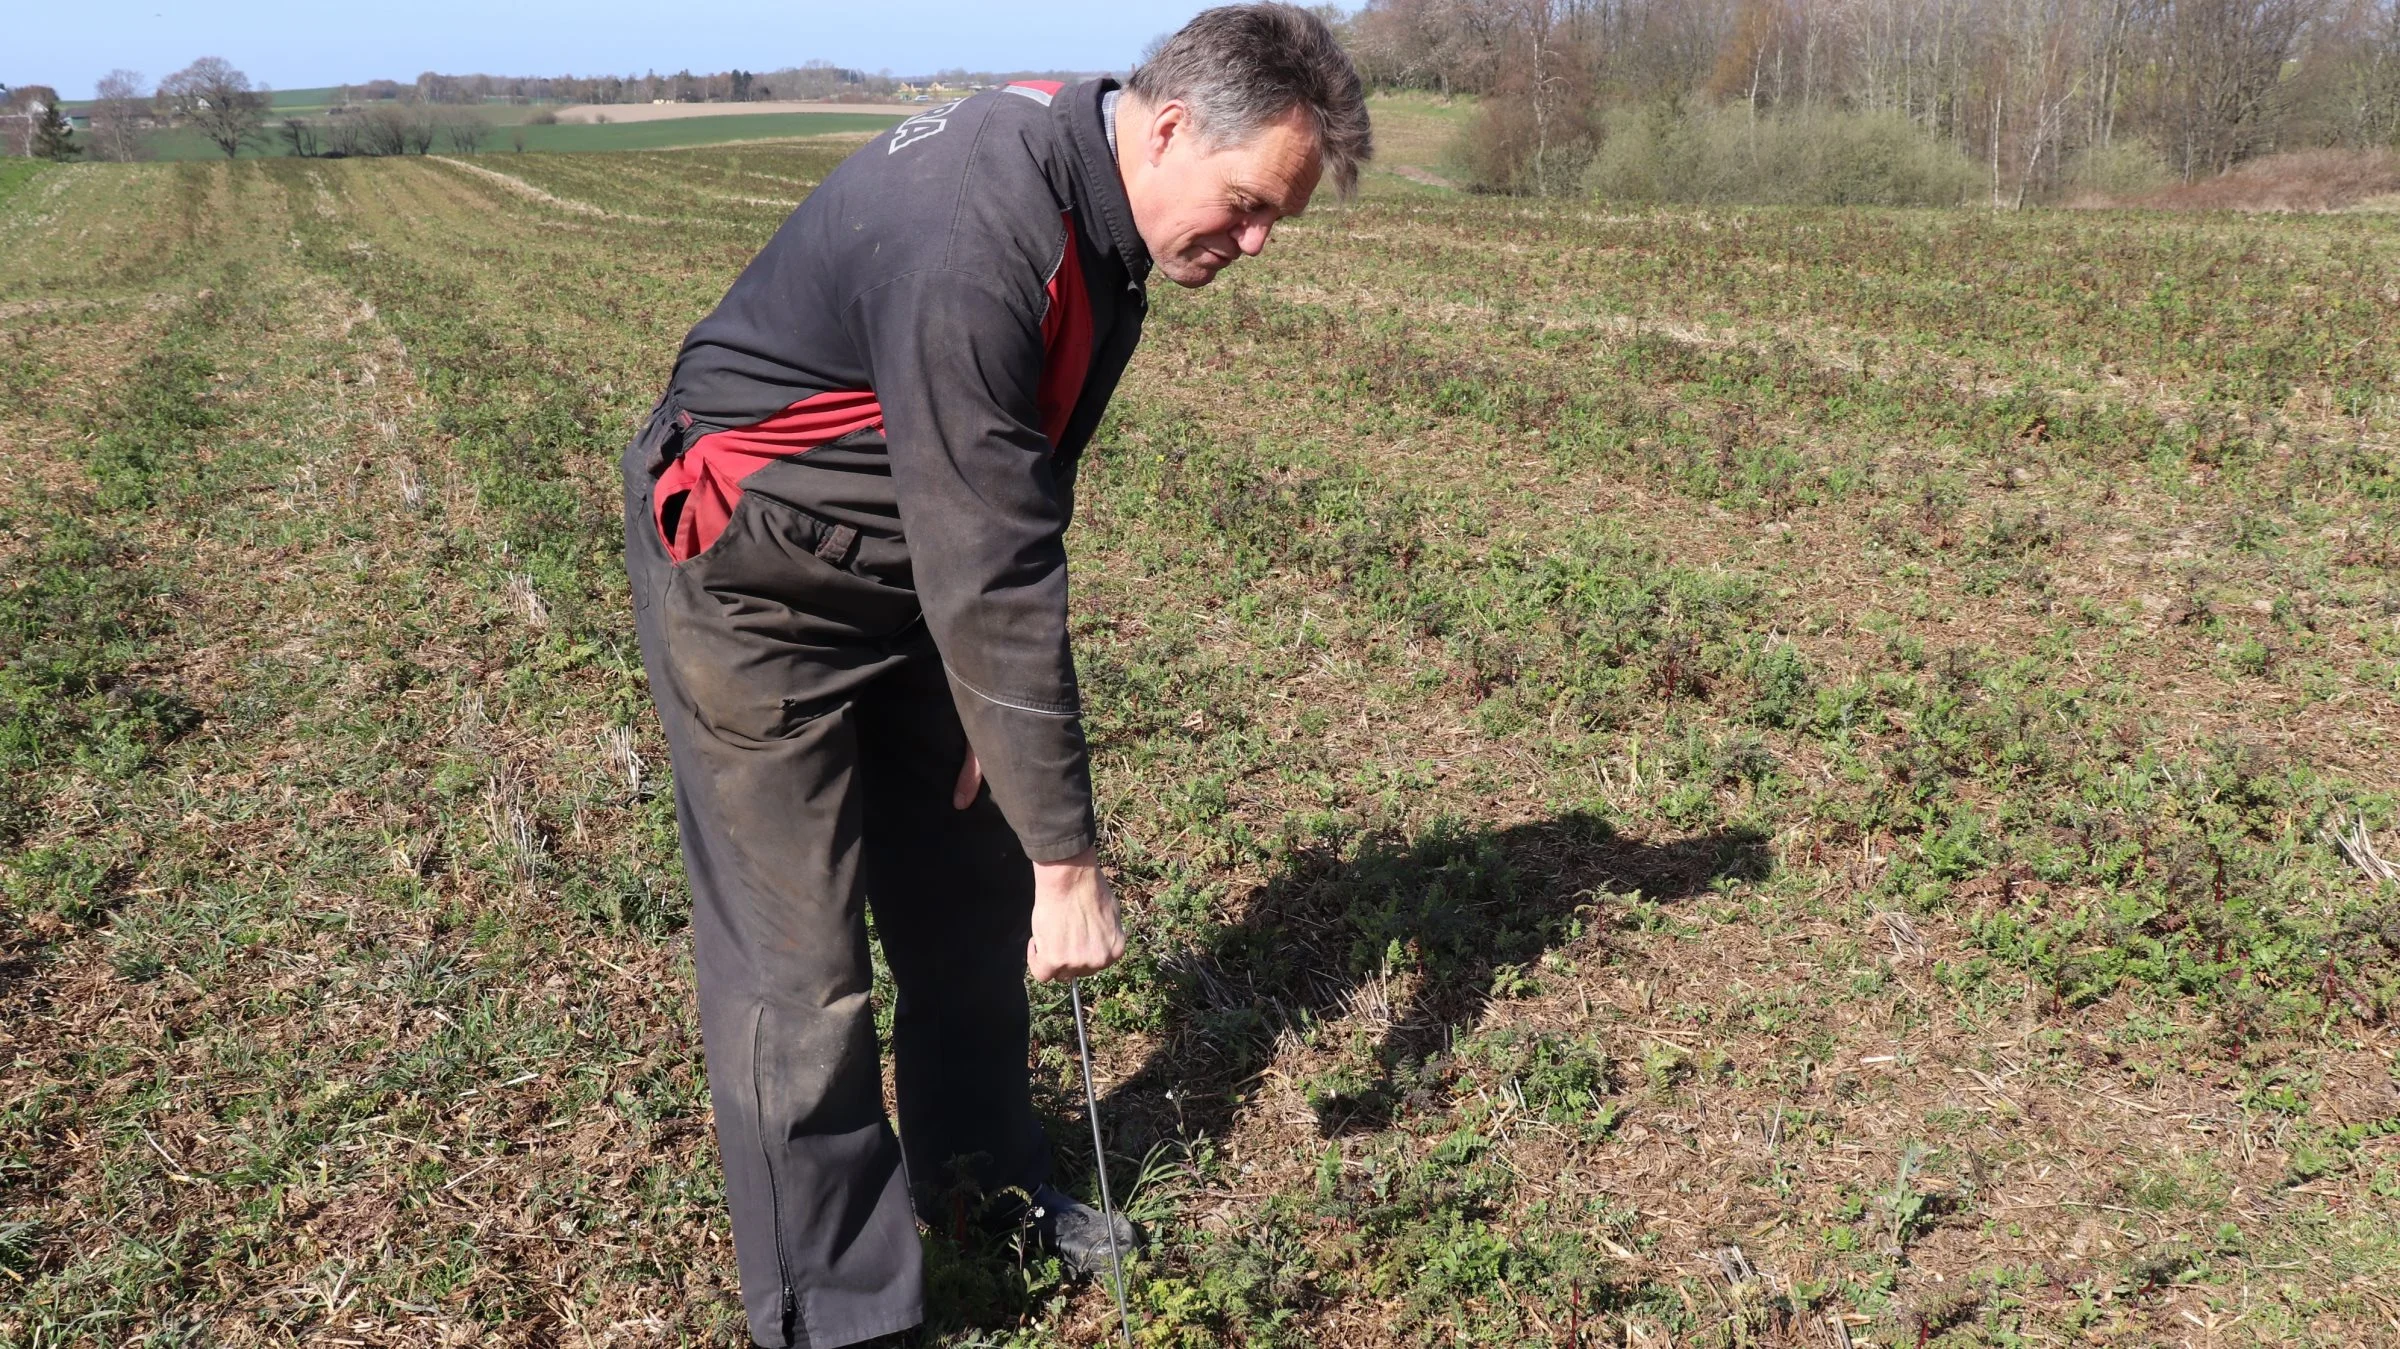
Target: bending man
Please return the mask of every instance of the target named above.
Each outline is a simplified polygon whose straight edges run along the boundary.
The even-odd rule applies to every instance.
[[[800,205],[683,344],[665,398],[626,456],[627,556],[646,668],[672,751],[707,1067],[751,1335],[760,1346],[839,1346],[911,1327],[921,1319],[919,1212],[941,1193],[1032,1194],[1040,1233],[1074,1266],[1106,1261],[1099,1215],[1048,1186],[1048,1145],[1030,1106],[1025,975],[1058,980],[1102,970],[1123,952],[1116,902],[1097,861],[1092,796],[1067,627],[1066,531],[1076,465],[1140,336],[1150,272],[1191,287],[1264,247],[1275,221],[1301,211],[1325,171],[1347,192],[1370,146],[1358,77],[1322,22],[1297,8],[1267,3],[1206,11],[1170,40],[1127,84],[1024,82],[917,113],[849,158]],[[893,1029],[900,1134],[884,1118],[864,915],[871,906],[897,990]]]

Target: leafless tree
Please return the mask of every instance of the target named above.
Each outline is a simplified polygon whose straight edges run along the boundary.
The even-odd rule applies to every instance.
[[[2313,145],[2388,147],[2400,141],[2400,0],[2344,0],[2314,35],[2300,68],[2292,74],[2297,139]]]
[[[135,160],[141,150],[141,134],[154,120],[143,77],[133,70],[113,69],[97,83],[96,99],[91,112],[92,150],[95,158],[120,162]]]
[[[440,122],[433,109],[420,105],[409,110],[401,122],[402,140],[406,152],[419,155],[429,154],[440,134]]]
[[[366,145],[368,119],[355,111],[336,108],[328,119],[324,136],[324,150],[328,157],[354,157],[371,152]]]
[[[0,86],[0,154],[14,157],[36,154],[37,133],[45,112],[56,106],[59,100],[56,90],[47,85],[19,85],[14,87]]]
[[[1510,124],[1526,149],[1507,178],[1556,184],[1549,149],[1562,116],[1597,127],[1610,109],[1632,104],[1694,113],[1739,98],[1755,120],[1779,111],[1900,112],[1927,134],[1993,165],[1994,203],[2035,200],[2059,186],[2076,157],[2130,137],[2159,148],[2186,176],[2216,172],[2285,145],[2400,145],[2400,0],[1368,0],[1345,27],[1362,75],[1375,85],[1483,95],[1514,110],[1478,112],[1478,123]]]
[[[2093,0],[2085,29],[2086,43],[2085,64],[2091,75],[2084,134],[2085,144],[2105,147],[2113,143],[2123,81],[2135,19],[2149,0]]]
[[[319,149],[319,138],[315,125],[306,119],[298,117],[291,117],[283,120],[279,129],[289,153],[297,157],[315,157]]]
[[[2400,143],[2400,0],[2369,0],[2363,6],[2361,33],[2342,83],[2350,124],[2344,131],[2354,141],[2388,146]]]
[[[1770,77],[1781,63],[1788,41],[1787,6],[1780,0],[1742,0],[1733,22],[1720,45],[1706,90],[1715,97],[1743,99],[1754,121],[1766,104],[1780,101],[1780,91]]]
[[[2274,117],[2290,94],[2283,77],[2302,36],[2319,10],[2319,0],[2161,0],[2156,107],[2184,178],[2221,171],[2273,145]]]
[[[2069,109],[2083,94],[2090,73],[2088,45],[2078,40],[2085,0],[1995,0],[1987,11],[1987,45],[1993,61],[1985,77],[1995,89],[1994,116],[1986,135],[1996,157],[2004,151],[2015,172],[2014,206],[2022,208],[2037,184],[2046,186],[2058,177]],[[1994,205],[2000,205],[2000,174],[1994,170]]]
[[[458,153],[471,155],[492,135],[493,127],[489,120],[478,112],[459,110],[443,119],[442,129],[452,149]]]
[[[357,127],[357,151],[369,155],[400,155],[408,152],[414,110],[395,104],[383,104],[353,114],[348,120]]]
[[[207,56],[160,81],[158,98],[174,118],[195,125],[230,158],[260,137],[272,95],[262,87],[254,87],[249,78],[220,57]]]
[[[1384,84],[1427,89],[1443,94],[1488,92],[1494,86],[1502,65],[1502,50],[1514,25],[1514,7],[1505,0],[1379,0],[1357,17],[1353,40],[1368,78]]]

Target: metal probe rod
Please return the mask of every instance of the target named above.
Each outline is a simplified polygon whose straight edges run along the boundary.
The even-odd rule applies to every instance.
[[[1087,1099],[1087,1115],[1091,1125],[1102,1208],[1114,1278],[1114,1291],[1126,1345],[1131,1349],[1135,1343],[1129,1314],[1122,1262],[1117,1236],[1113,1203],[1106,1171],[1105,1155],[1098,1115],[1098,1107],[1079,979],[1071,979],[1070,986],[1082,1073]]]

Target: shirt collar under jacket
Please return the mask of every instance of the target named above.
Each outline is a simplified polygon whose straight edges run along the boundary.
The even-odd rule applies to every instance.
[[[1117,81],[1103,77],[1062,91],[1053,103],[1053,113],[1062,119],[1086,197],[1091,204],[1092,239],[1115,253],[1125,267],[1133,289],[1143,288],[1152,260],[1134,225],[1131,207],[1118,169],[1115,145],[1101,107],[1104,98],[1118,89]]]
[[[1121,162],[1117,139],[1116,109],[1122,91],[1118,89],[1109,89],[1102,95],[1101,106],[1102,117],[1112,159]]]

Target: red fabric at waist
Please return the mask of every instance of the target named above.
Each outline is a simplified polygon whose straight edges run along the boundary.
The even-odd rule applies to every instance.
[[[693,443],[661,475],[654,489],[654,522],[672,560],[680,562],[706,551],[721,534],[742,494],[744,480],[769,463],[797,456],[840,437],[881,425],[883,414],[877,397],[871,390],[836,390],[810,396],[759,422],[706,434]]]

